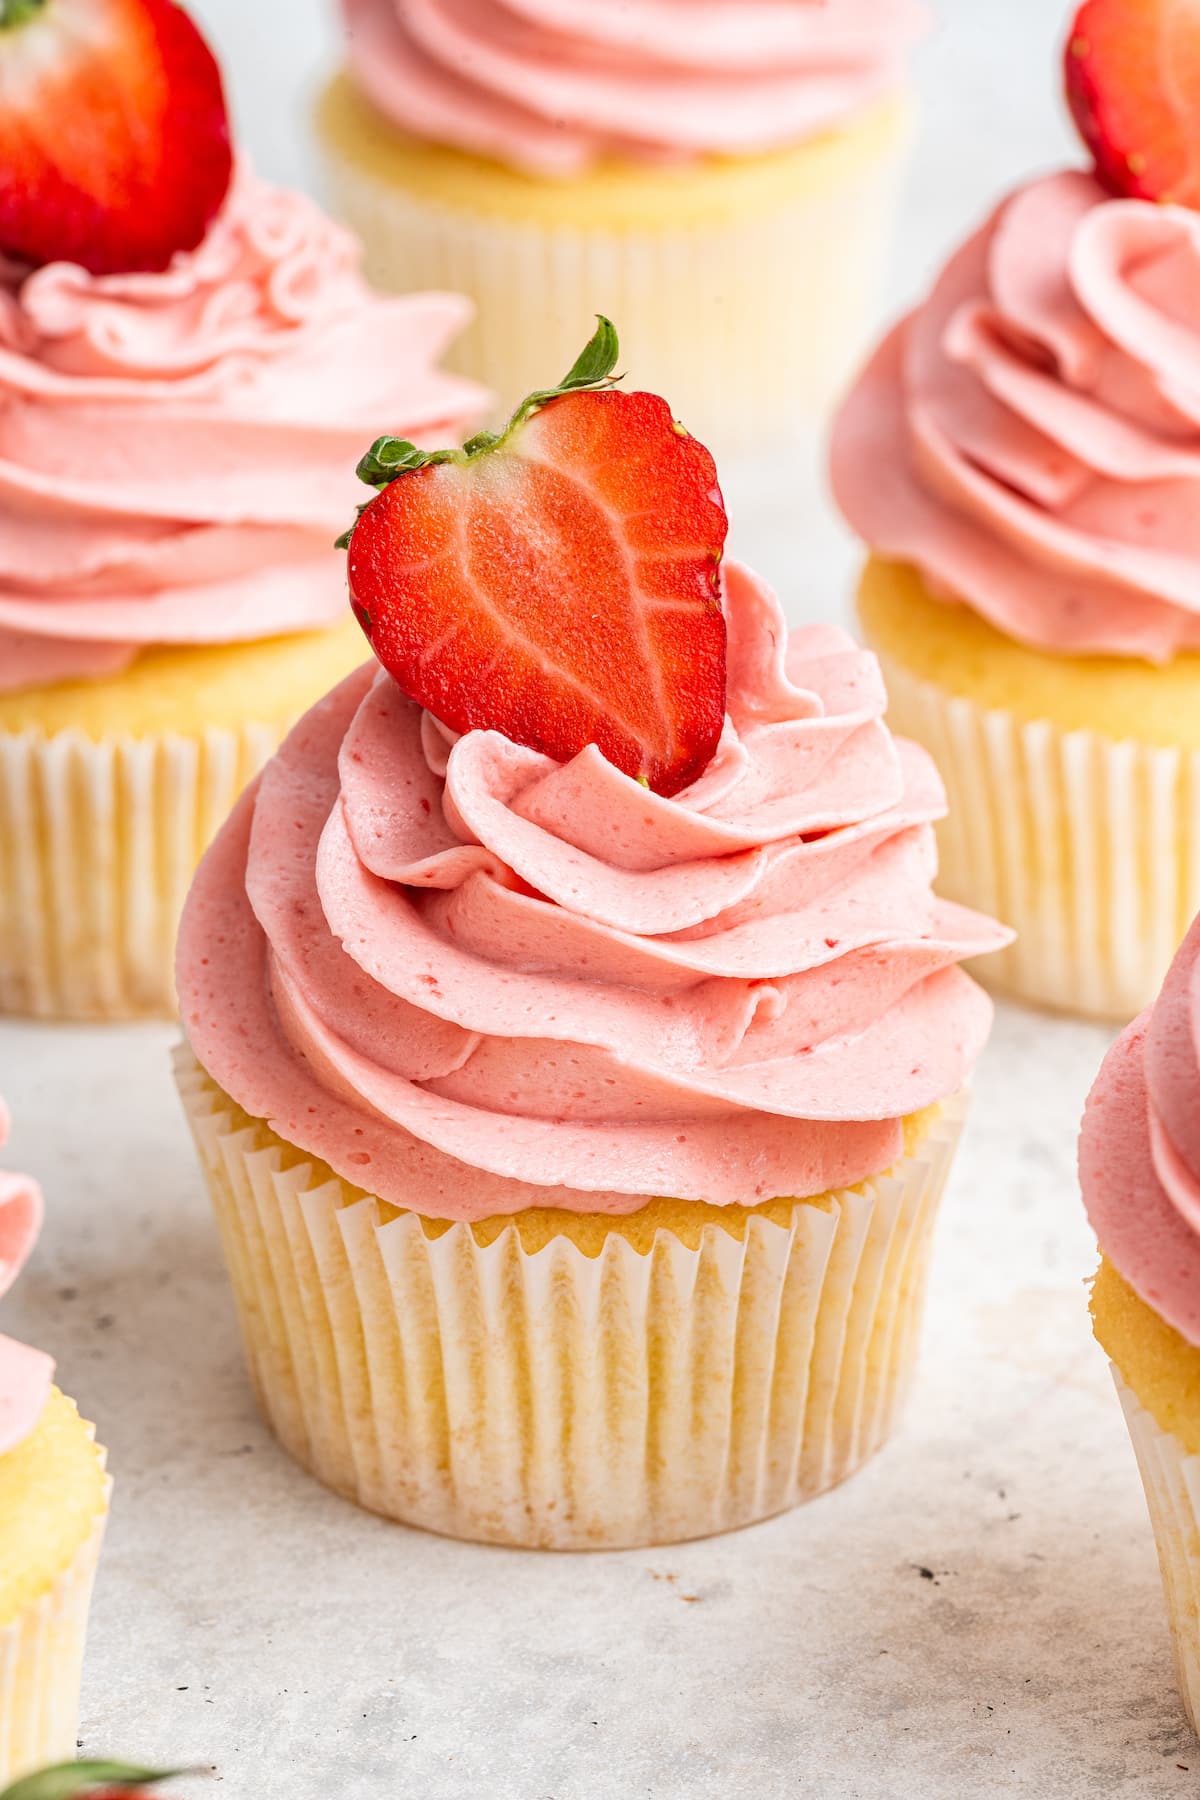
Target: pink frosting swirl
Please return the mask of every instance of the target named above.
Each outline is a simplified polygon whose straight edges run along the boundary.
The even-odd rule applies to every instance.
[[[5,1454],[29,1434],[40,1416],[48,1396],[54,1365],[50,1357],[0,1335],[0,1455]],[[41,1225],[43,1204],[39,1187],[26,1177],[0,1170],[0,1297],[10,1288],[31,1250]],[[0,1148],[7,1139],[10,1115],[0,1098]]]
[[[1107,1056],[1087,1102],[1080,1141],[1080,1174],[1085,1206],[1103,1252],[1134,1291],[1192,1344],[1200,1345],[1200,921],[1198,917],[1177,954],[1158,1000],[1123,1033]]]
[[[344,559],[331,547],[361,494],[352,471],[372,436],[388,428],[438,442],[476,419],[482,391],[437,369],[437,356],[468,315],[467,302],[444,293],[384,298],[363,284],[355,242],[299,194],[273,189],[242,171],[222,213],[197,251],[179,255],[164,273],[96,277],[69,263],[0,279],[0,690],[115,671],[148,644],[231,642],[330,625],[345,608]]]
[[[774,597],[744,569],[727,569],[730,680],[726,727],[715,762],[683,796],[665,800],[616,770],[591,746],[563,767],[490,731],[451,739],[381,672],[358,671],[307,716],[237,809],[197,874],[178,945],[181,1012],[198,1060],[246,1111],[382,1198],[436,1217],[472,1218],[543,1205],[621,1214],[660,1194],[724,1204],[815,1193],[877,1173],[900,1154],[902,1117],[958,1089],[988,1033],[991,1004],[956,963],[1008,940],[994,923],[933,896],[934,820],[945,810],[942,787],[926,754],[890,737],[877,663],[837,629],[811,625],[789,636]]]
[[[904,53],[924,26],[924,8],[913,0],[628,0],[618,7],[609,0],[344,0],[350,65],[358,84],[379,109],[406,132],[512,164],[540,175],[571,175],[604,155],[634,159],[691,158],[706,154],[747,154],[797,142],[840,123],[900,85]]]
[[[831,461],[835,491],[848,520],[879,554],[916,565],[935,592],[966,603],[1011,638],[1051,652],[1135,655],[1159,662],[1200,645],[1200,219],[1187,208],[1108,198],[1090,175],[1067,171],[1036,181],[1010,198],[950,262],[928,298],[887,337],[851,394],[835,426]]]

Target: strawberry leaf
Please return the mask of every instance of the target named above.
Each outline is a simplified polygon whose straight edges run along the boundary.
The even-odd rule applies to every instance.
[[[96,1760],[81,1760],[50,1766],[23,1777],[0,1794],[0,1800],[66,1800],[98,1790],[117,1788],[138,1788],[190,1772],[182,1769],[158,1770],[116,1761]]]

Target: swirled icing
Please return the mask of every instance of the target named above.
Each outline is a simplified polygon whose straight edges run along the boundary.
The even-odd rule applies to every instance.
[[[833,431],[832,468],[835,491],[848,520],[878,554],[915,565],[935,593],[973,608],[999,630],[1019,641],[1052,652],[1132,655],[1159,662],[1200,645],[1200,219],[1188,208],[1109,198],[1090,175],[1070,171],[1036,181],[1013,195],[951,260],[928,298],[885,339],[846,402]]]
[[[433,443],[452,437],[481,410],[482,391],[436,367],[438,355],[469,314],[466,301],[444,293],[385,298],[362,282],[355,241],[298,193],[272,188],[242,170],[225,207],[196,252],[178,255],[163,273],[95,277],[69,263],[0,273],[0,692],[72,677],[112,674],[148,645],[235,642],[331,625],[345,610],[344,561],[332,547],[360,495],[353,473],[356,460],[379,430],[399,430]]]
[[[178,960],[182,1018],[201,1065],[249,1113],[383,1199],[438,1217],[473,1218],[544,1205],[621,1214],[660,1194],[724,1204],[822,1192],[884,1170],[901,1152],[903,1118],[959,1089],[987,1035],[991,1003],[956,964],[1007,941],[998,925],[934,896],[934,821],[945,804],[931,760],[887,731],[878,665],[839,630],[814,625],[789,634],[773,595],[745,569],[728,567],[729,687],[725,731],[714,763],[690,789],[668,801],[622,775],[591,746],[563,767],[484,730],[453,740],[382,672],[358,671],[306,717],[241,804],[202,865],[184,915]]]

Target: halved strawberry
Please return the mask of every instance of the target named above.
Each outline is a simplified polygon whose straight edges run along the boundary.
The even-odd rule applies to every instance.
[[[182,1770],[159,1771],[118,1762],[81,1760],[42,1768],[21,1778],[0,1794],[0,1800],[147,1800],[143,1790],[150,1785],[186,1772]]]
[[[718,574],[728,524],[711,454],[673,420],[668,404],[657,396],[611,389],[618,339],[603,318],[595,335],[561,385],[529,396],[501,434],[481,433],[459,450],[421,452],[405,440],[379,439],[358,467],[361,479],[384,490],[365,506],[348,538],[351,602],[377,657],[405,692],[455,731],[490,728],[562,762],[594,743],[613,764],[667,796],[700,775],[716,751],[725,709],[726,640]]]
[[[1094,158],[1099,178],[1114,194],[1200,207],[1200,3],[1196,0],[1087,0],[1075,17],[1065,48],[1067,98],[1075,121]]]
[[[0,253],[32,266],[68,259],[97,274],[165,269],[174,252],[196,247],[228,190],[233,167],[221,74],[211,51],[186,13],[171,0],[9,0],[0,7]]]

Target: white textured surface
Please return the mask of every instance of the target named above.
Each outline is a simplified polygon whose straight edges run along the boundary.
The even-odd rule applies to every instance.
[[[1089,1337],[1082,1281],[1094,1258],[1074,1187],[1074,1126],[1108,1034],[1013,1009],[1002,1012],[940,1228],[923,1365],[906,1429],[865,1474],[804,1510],[736,1536],[668,1551],[552,1557],[459,1546],[362,1516],[294,1469],[258,1423],[240,1362],[233,1308],[168,1066],[169,1029],[0,1026],[0,1080],[17,1118],[11,1156],[44,1179],[52,1211],[42,1248],[4,1312],[4,1330],[45,1343],[110,1448],[117,1503],[95,1604],[81,1736],[87,1751],[217,1764],[231,1794],[284,1800],[778,1800],[992,1799],[1151,1800],[1194,1793],[1200,1761],[1175,1694],[1154,1552],[1137,1474],[1104,1359]],[[911,292],[936,255],[1002,185],[1063,153],[1049,49],[1061,21],[1054,0],[941,0],[943,34],[920,61],[927,134],[910,194],[894,300]],[[303,121],[294,109],[322,66],[319,0],[198,0],[230,64],[246,137],[268,174],[304,177]],[[792,470],[728,479],[741,542],[799,615],[838,612],[848,547]]]

